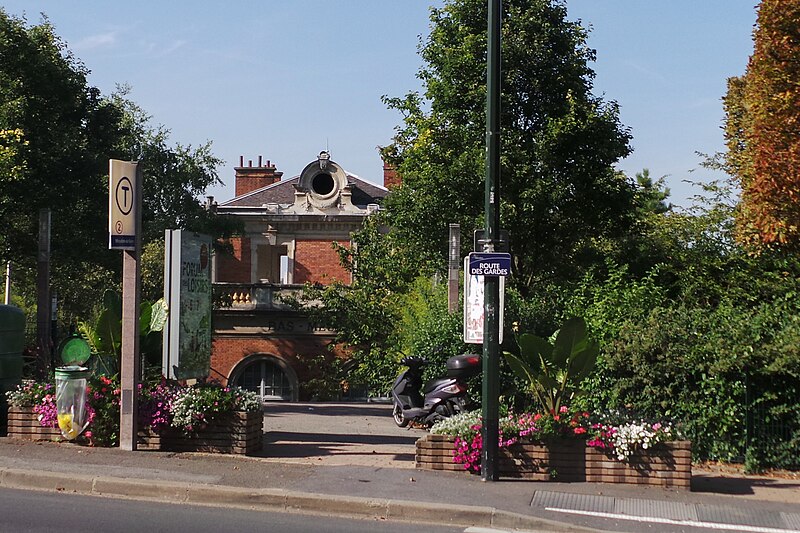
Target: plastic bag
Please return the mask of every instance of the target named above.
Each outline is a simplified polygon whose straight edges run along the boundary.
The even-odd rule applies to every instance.
[[[86,375],[82,372],[64,372],[62,368],[62,372],[56,371],[56,401],[58,425],[63,436],[69,440],[73,440],[79,436],[89,423],[86,407],[86,392],[87,382]]]

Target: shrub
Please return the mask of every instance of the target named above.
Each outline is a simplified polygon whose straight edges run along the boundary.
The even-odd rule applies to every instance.
[[[94,446],[115,446],[119,444],[120,396],[120,389],[118,376],[109,377],[103,376],[92,376],[87,384],[88,401],[86,405],[89,417],[89,425],[83,435],[88,439],[90,444]]]

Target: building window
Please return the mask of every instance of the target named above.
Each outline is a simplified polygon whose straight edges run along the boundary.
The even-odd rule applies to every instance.
[[[262,399],[271,401],[278,400],[291,401],[293,397],[293,381],[273,358],[265,357],[259,357],[247,363],[237,374],[233,381],[235,385],[258,394]]]
[[[326,196],[333,192],[335,185],[333,177],[327,173],[321,173],[313,176],[311,187],[315,193],[321,196]]]

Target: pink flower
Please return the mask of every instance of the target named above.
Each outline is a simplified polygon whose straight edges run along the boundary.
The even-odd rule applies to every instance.
[[[559,410],[560,413],[564,414],[568,412],[568,410],[567,406],[561,406]]]

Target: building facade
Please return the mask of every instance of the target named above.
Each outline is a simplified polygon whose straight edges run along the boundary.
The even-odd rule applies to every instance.
[[[295,177],[286,180],[271,162],[244,165],[243,158],[236,170],[235,197],[216,206],[218,214],[240,217],[244,225],[243,236],[231,240],[232,254],[216,254],[212,267],[215,296],[211,366],[212,377],[256,392],[266,399],[295,401],[309,398],[302,384],[319,374],[319,359],[344,356],[332,345],[335,333],[312,323],[304,313],[293,309],[283,301],[283,297],[296,295],[306,283],[326,285],[335,281],[350,283],[350,274],[341,264],[332,243],[350,247],[352,233],[360,228],[365,217],[376,211],[389,190],[348,173],[324,151]],[[396,184],[396,176],[390,168],[384,168],[384,185]]]

